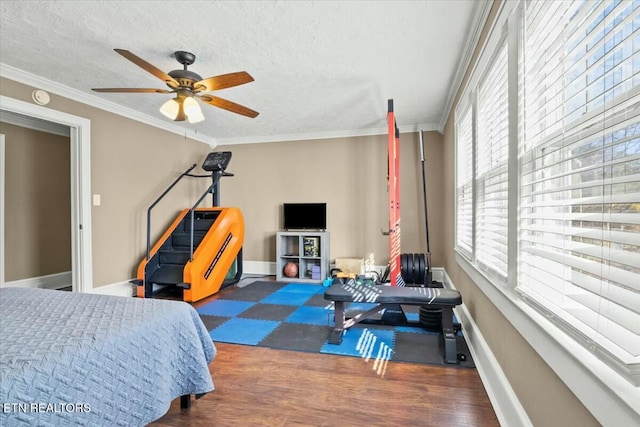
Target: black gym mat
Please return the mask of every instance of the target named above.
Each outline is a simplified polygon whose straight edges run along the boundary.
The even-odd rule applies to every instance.
[[[217,299],[201,306],[197,310],[214,341],[299,351],[324,353],[366,358],[375,358],[395,361],[458,367],[475,367],[468,348],[461,332],[457,336],[457,351],[467,359],[456,364],[445,364],[442,335],[417,326],[393,326],[370,323],[360,323],[347,330],[340,345],[329,344],[326,339],[333,328],[333,303],[324,299],[324,286],[314,284],[289,283],[258,281],[241,288],[227,288],[221,291]],[[402,306],[409,322],[418,324],[419,308],[414,306]],[[352,303],[347,306],[347,315],[371,308],[372,304]]]

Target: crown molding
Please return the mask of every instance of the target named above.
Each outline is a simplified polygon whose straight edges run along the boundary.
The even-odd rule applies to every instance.
[[[69,126],[23,115],[15,112],[2,109],[0,109],[0,122],[18,126],[38,131],[65,137],[70,137],[70,130]]]
[[[233,145],[280,142],[299,141],[329,139],[384,135],[388,133],[388,127],[375,128],[346,130],[322,132],[261,136],[218,138],[215,139],[217,145]],[[411,125],[398,127],[399,133],[411,133],[421,131],[437,131],[443,133],[438,123],[428,123],[430,124]]]
[[[207,144],[213,148],[217,145],[214,139],[197,133],[195,131],[178,126],[163,120],[152,117],[130,108],[124,107],[98,97],[41,77],[0,62],[0,77],[6,78],[35,88],[44,90],[69,99],[115,114],[188,138]]]
[[[476,8],[474,20],[471,26],[471,30],[467,39],[463,54],[454,75],[454,79],[452,83],[449,87],[449,92],[443,113],[440,121],[439,128],[443,130],[451,110],[454,102],[462,83],[464,77],[469,66],[483,29],[494,1],[505,1],[503,0],[483,0],[476,3]]]

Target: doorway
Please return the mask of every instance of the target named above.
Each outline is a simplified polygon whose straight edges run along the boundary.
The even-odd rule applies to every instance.
[[[0,111],[18,115],[28,118],[39,119],[69,127],[71,178],[71,239],[72,291],[77,292],[89,292],[93,287],[92,278],[91,215],[90,174],[91,170],[90,155],[90,120],[68,114],[0,95]],[[2,217],[0,228],[0,286],[4,286],[5,281],[4,272],[5,247],[4,234],[4,189],[2,189],[2,197],[0,197],[0,210]],[[0,168],[2,175],[2,185],[4,185],[4,138],[0,138],[0,153],[2,157]]]

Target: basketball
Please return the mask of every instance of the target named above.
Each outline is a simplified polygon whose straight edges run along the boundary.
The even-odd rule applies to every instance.
[[[284,267],[283,272],[285,276],[292,278],[297,277],[298,273],[298,265],[292,262],[288,262]]]

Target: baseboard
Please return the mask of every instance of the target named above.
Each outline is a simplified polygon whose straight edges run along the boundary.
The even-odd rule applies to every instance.
[[[128,281],[124,281],[90,289],[88,293],[94,293],[110,295],[127,296],[134,296],[136,293],[136,287]],[[276,262],[250,261],[243,261],[243,275],[264,276],[274,276],[276,273]],[[433,268],[433,279],[442,282],[445,273],[443,268]]]
[[[128,280],[111,284],[92,288],[87,292],[91,293],[131,297],[136,295],[136,287]],[[243,261],[243,274],[263,276],[261,275],[275,275],[275,263],[255,261]]]
[[[70,271],[53,274],[30,278],[22,279],[8,282],[4,282],[4,287],[38,288],[47,289],[58,289],[73,285],[72,284],[72,272]]]
[[[118,282],[93,288],[87,292],[91,293],[131,297],[136,295],[136,286],[126,280],[127,281]],[[275,275],[275,263],[254,261],[243,261],[243,275],[250,275],[263,276],[268,275]]]
[[[498,362],[474,321],[464,302],[453,311],[461,324],[464,335],[477,369],[501,426],[532,426],[531,421],[524,410],[506,377]],[[445,288],[456,289],[445,270],[439,268]],[[434,281],[436,273],[436,268],[434,268]]]
[[[250,261],[243,261],[243,273],[251,275],[276,275],[276,262]],[[432,267],[433,276],[433,280],[442,282],[444,275],[444,268],[440,267]],[[385,265],[376,265],[368,267],[368,271],[375,271],[380,274],[384,273],[387,266]]]
[[[276,275],[276,262],[251,261],[243,261],[243,274],[254,275]]]
[[[243,261],[243,273],[249,275],[276,275],[276,262],[250,261]],[[443,282],[446,273],[443,267],[432,267],[433,280]],[[386,266],[380,265],[376,265],[368,268],[368,271],[375,271],[381,274],[386,270]]]
[[[88,292],[90,293],[108,295],[131,297],[136,295],[136,286],[128,281],[120,282],[98,287],[90,289]]]
[[[448,277],[444,268],[442,267],[432,267],[431,272],[432,270],[432,280],[440,282],[444,284],[445,282],[445,277]]]

